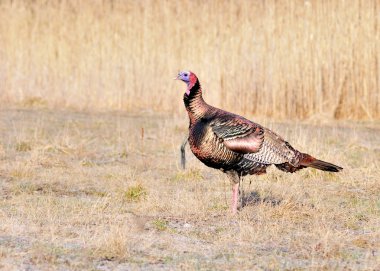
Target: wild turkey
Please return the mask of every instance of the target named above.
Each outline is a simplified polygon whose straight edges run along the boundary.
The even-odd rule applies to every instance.
[[[300,152],[292,147],[289,143],[270,130],[242,117],[208,105],[202,98],[202,91],[200,83],[196,75],[189,71],[181,71],[175,79],[181,80],[187,84],[187,88],[184,97],[184,103],[190,120],[188,140],[191,150],[198,159],[206,165],[213,168],[221,170],[227,174],[232,184],[232,212],[234,215],[237,211],[238,194],[240,179],[247,174],[262,174],[266,173],[266,168],[273,164],[279,169],[283,171],[292,173],[303,168],[310,167],[325,171],[338,172],[344,168],[319,160],[305,153]]]

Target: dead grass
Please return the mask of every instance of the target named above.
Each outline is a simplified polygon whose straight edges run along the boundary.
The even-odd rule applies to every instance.
[[[380,143],[378,135],[380,127],[378,123],[358,123],[332,122],[325,125],[284,123],[273,124],[267,120],[255,119],[279,132],[296,147],[328,161],[334,162],[344,167],[344,171],[336,175],[312,170],[304,170],[296,174],[287,174],[272,168],[267,175],[247,178],[243,184],[245,199],[243,208],[237,217],[231,217],[229,212],[230,188],[226,176],[201,164],[187,151],[188,169],[180,170],[179,145],[183,139],[188,120],[146,115],[137,116],[121,113],[90,113],[60,112],[24,109],[0,111],[1,152],[0,177],[0,260],[2,268],[42,270],[59,269],[83,270],[116,269],[213,269],[246,270],[259,269],[274,270],[335,269],[376,270],[379,266],[380,221],[379,180]],[[21,142],[28,142],[31,148],[17,149]]]
[[[184,87],[170,80],[179,69],[190,69],[197,73],[205,89],[206,98],[214,104],[235,112],[280,118],[305,118],[378,119],[380,115],[380,70],[379,66],[380,58],[380,6],[377,0],[352,0],[349,5],[344,1],[244,1],[189,1],[185,3],[177,1],[99,1],[43,1],[3,0],[0,4],[0,100],[2,104],[16,103],[25,107],[40,108],[61,108],[137,110],[168,112],[182,115],[184,111],[181,100]]]

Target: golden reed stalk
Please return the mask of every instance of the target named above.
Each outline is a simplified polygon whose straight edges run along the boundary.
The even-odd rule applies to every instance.
[[[325,118],[362,119],[378,119],[380,115],[380,4],[378,0],[327,1],[276,1],[272,0],[264,1],[155,1],[151,0],[133,1],[57,1],[42,1],[2,0],[0,5],[0,100],[2,104],[17,103],[39,98],[51,107],[72,107],[82,109],[119,109],[135,111],[148,108],[155,111],[174,113],[183,113],[182,97],[183,87],[170,80],[179,69],[190,69],[198,75],[205,90],[205,98],[209,103],[237,113],[250,114],[280,118],[307,118],[318,116]]]

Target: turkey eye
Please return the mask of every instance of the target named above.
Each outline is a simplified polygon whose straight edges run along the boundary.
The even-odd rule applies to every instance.
[[[189,75],[185,73],[184,76],[187,77]]]

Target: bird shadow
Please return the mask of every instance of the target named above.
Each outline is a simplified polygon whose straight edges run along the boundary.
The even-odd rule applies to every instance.
[[[258,192],[257,191],[253,191],[248,194],[242,193],[241,198],[241,209],[247,206],[252,206],[257,205],[263,203],[268,204],[272,206],[277,206],[281,203],[282,199],[279,199],[269,196],[262,198]]]

